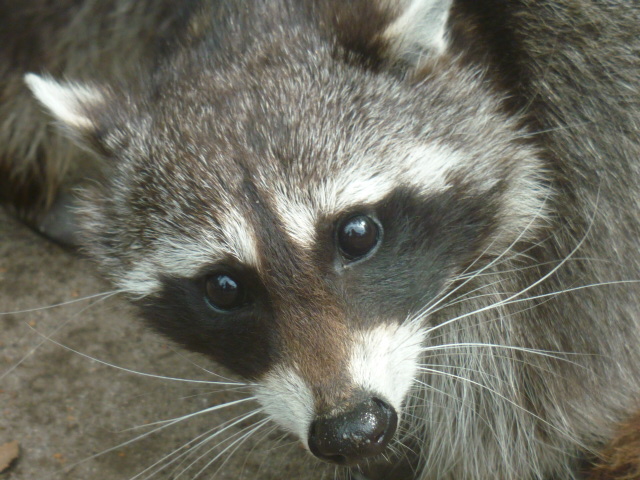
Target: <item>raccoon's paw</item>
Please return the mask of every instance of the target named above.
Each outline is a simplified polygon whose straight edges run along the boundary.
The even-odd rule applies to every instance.
[[[78,229],[77,220],[74,205],[75,199],[69,192],[64,192],[59,194],[49,210],[40,216],[35,226],[38,232],[51,240],[64,246],[75,248],[79,246]]]

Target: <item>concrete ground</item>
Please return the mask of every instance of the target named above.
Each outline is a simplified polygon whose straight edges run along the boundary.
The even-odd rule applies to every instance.
[[[246,402],[172,423],[157,423],[198,412],[212,406],[242,399],[249,394],[243,389],[149,377],[131,371],[174,378],[207,381],[221,380],[212,371],[224,373],[206,359],[175,348],[162,338],[146,330],[124,298],[94,295],[109,292],[109,285],[97,277],[90,263],[48,242],[0,211],[0,406],[0,446],[14,440],[20,443],[20,455],[9,470],[0,473],[0,480],[225,479],[334,479],[335,468],[321,465],[300,449],[293,439],[285,436],[268,423],[244,440],[246,434],[263,418],[258,415],[242,420],[241,416],[257,408],[253,402]],[[212,439],[204,441],[232,419],[240,419]],[[52,307],[63,302],[73,302],[64,306]]]

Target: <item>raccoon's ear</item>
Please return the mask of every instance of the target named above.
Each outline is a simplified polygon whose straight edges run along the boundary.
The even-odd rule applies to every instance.
[[[70,135],[78,140],[93,141],[99,129],[97,118],[100,111],[104,109],[107,101],[105,92],[96,87],[77,83],[63,83],[46,76],[41,76],[30,73],[24,76],[25,82],[35,96],[53,115]]]
[[[393,19],[383,31],[381,37],[388,43],[389,51],[387,55],[414,64],[418,63],[421,57],[442,54],[446,48],[446,29],[453,0],[376,0],[393,15]]]
[[[327,0],[333,7],[328,14],[339,41],[347,50],[354,53],[367,64],[376,67],[387,65],[398,65],[417,66],[423,58],[443,54],[446,48],[447,26],[452,0],[349,0]]]

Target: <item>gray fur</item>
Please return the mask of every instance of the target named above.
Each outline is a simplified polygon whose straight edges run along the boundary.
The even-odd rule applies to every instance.
[[[365,8],[367,25],[341,30],[365,3],[254,1],[248,2],[206,2],[203,12],[190,16],[184,39],[169,49],[157,68],[141,69],[137,79],[126,69],[118,83],[68,69],[55,73],[90,81],[108,101],[91,101],[74,94],[73,84],[48,83],[52,90],[67,89],[82,126],[74,135],[109,159],[105,183],[84,189],[80,219],[84,247],[112,280],[148,306],[165,301],[167,281],[197,277],[204,268],[230,258],[254,269],[269,293],[275,353],[255,376],[259,380],[287,367],[317,395],[315,409],[340,408],[339,399],[352,385],[331,373],[361,330],[391,323],[418,327],[424,339],[420,373],[402,408],[405,421],[398,439],[417,452],[415,480],[580,479],[582,466],[611,437],[614,426],[637,410],[640,396],[640,118],[640,8],[632,2],[513,1],[506,8],[499,2],[456,1],[448,19],[427,0],[422,11],[437,14],[415,22],[446,27],[445,45],[436,49],[430,35],[399,38],[387,29],[412,2],[379,2],[379,9]],[[418,204],[442,197],[451,214],[440,220],[451,227],[425,239],[410,236],[425,225],[409,225],[402,234],[385,267],[358,277],[358,267],[322,264],[323,228],[355,208],[373,208],[349,187],[365,180],[372,195],[391,202],[385,191],[406,190],[409,201]],[[18,124],[3,120],[1,164],[5,169],[8,157],[30,159],[29,148],[47,144],[40,133],[14,137]],[[36,107],[25,99],[0,105],[0,118],[31,118]],[[419,173],[422,166],[434,164],[434,149],[441,149],[446,166],[439,185]],[[459,213],[479,215],[479,225],[467,226],[474,235],[446,221]],[[386,296],[371,281],[388,272],[388,292],[416,290],[415,296]],[[185,333],[165,324],[155,326],[190,346]],[[37,97],[56,114],[55,103],[44,88]],[[427,146],[430,158],[416,158],[404,153]],[[80,64],[86,51],[74,49],[73,65]],[[338,350],[320,352],[323,338]],[[141,52],[158,51],[141,39]],[[24,71],[16,69],[7,92]],[[71,52],[54,49],[61,62]],[[437,243],[450,233],[452,246]]]
[[[52,128],[52,120],[34,99],[23,79],[25,72],[46,73],[76,81],[101,81],[107,83],[116,83],[136,76],[145,64],[153,64],[168,39],[174,38],[182,16],[180,11],[188,8],[188,1],[178,9],[173,2],[117,0],[97,1],[65,0],[53,2],[30,0],[17,4],[9,0],[0,2],[0,95],[2,99],[0,106],[0,203],[12,205],[22,217],[35,223],[54,201],[60,190],[67,190],[90,172],[95,176],[100,169],[94,157],[68,140],[58,129]]]

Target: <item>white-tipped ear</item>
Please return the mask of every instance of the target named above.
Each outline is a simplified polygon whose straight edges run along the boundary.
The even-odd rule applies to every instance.
[[[75,83],[60,83],[49,77],[43,77],[30,73],[25,75],[24,80],[36,98],[61,122],[75,132],[85,133],[94,129],[94,124],[89,115],[94,109],[105,101],[104,96],[97,88]]]
[[[446,29],[452,3],[452,0],[384,0],[393,12],[397,12],[397,16],[384,32],[382,37],[390,43],[393,55],[413,63],[418,63],[421,57],[441,54],[445,51],[447,46]]]

